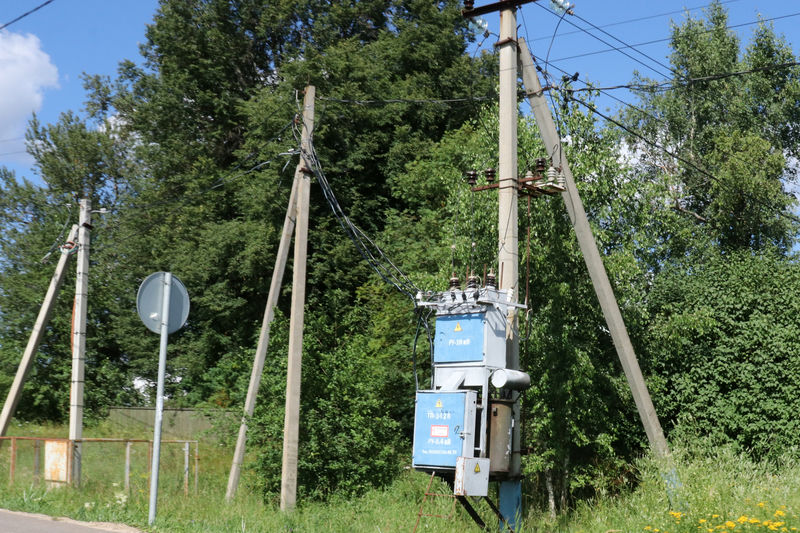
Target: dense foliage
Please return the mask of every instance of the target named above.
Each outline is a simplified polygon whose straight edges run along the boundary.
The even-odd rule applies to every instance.
[[[380,0],[337,2],[317,0],[163,0],[142,48],[143,62],[122,61],[117,79],[86,76],[87,114],[64,113],[54,125],[32,121],[27,135],[42,186],[0,171],[0,391],[9,385],[54,265],[39,260],[63,240],[63,229],[76,220],[75,199],[86,197],[110,212],[94,215],[87,352],[87,408],[93,417],[112,404],[136,405],[150,402],[153,386],[137,391],[133,382],[155,383],[157,336],[146,334],[135,312],[135,290],[151,271],[172,270],[189,289],[193,308],[186,328],[171,338],[167,386],[171,405],[241,408],[289,193],[297,146],[295,117],[305,84],[317,85],[315,149],[343,209],[422,289],[442,289],[451,272],[482,271],[496,264],[496,192],[472,193],[462,179],[464,170],[496,167],[498,127],[493,99],[497,57],[467,53],[473,36],[454,0]],[[796,368],[800,362],[796,333],[798,267],[791,254],[797,232],[787,188],[796,178],[798,67],[771,68],[794,59],[790,46],[762,24],[743,54],[720,5],[713,5],[703,20],[690,19],[673,30],[674,85],[664,92],[643,91],[640,110],[621,114],[629,133],[605,128],[582,106],[556,96],[559,128],[611,279],[667,430],[704,432],[761,456],[775,456],[796,443]],[[302,492],[319,498],[392,481],[409,456],[415,378],[423,388],[429,376],[426,333],[419,334],[414,376],[412,356],[417,318],[411,301],[374,275],[343,233],[318,187],[312,189],[299,472]],[[524,467],[532,500],[553,511],[579,497],[618,487],[629,479],[630,463],[647,445],[560,196],[520,202],[520,293],[529,307],[522,321],[522,362],[535,384],[524,396]],[[276,492],[280,473],[289,300],[284,293],[273,324],[266,368],[250,433],[258,488],[268,497]],[[21,418],[59,420],[67,416],[71,298],[62,293],[18,411]],[[521,173],[544,154],[535,126],[525,118],[519,124]],[[755,69],[747,76],[696,81],[715,73]],[[656,139],[681,156],[676,160],[639,137]]]

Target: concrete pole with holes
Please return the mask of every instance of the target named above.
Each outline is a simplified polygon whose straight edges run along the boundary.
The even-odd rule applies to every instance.
[[[499,65],[500,70],[499,87],[499,199],[498,235],[499,239],[498,264],[499,288],[513,292],[512,301],[517,302],[518,284],[518,185],[517,132],[518,109],[517,104],[517,27],[516,8],[500,10]],[[513,393],[518,398],[513,407],[512,453],[508,480],[500,482],[499,507],[504,519],[516,531],[522,513],[521,502],[521,468],[520,445],[521,422],[518,393]],[[506,368],[517,370],[520,366],[516,308],[510,308],[507,319]]]
[[[291,511],[296,505],[300,399],[306,270],[311,165],[306,156],[309,152],[314,123],[315,86],[307,86],[305,90],[302,118],[303,122],[301,137],[301,157],[296,170],[295,177],[298,181],[293,278],[288,355],[286,397],[280,504],[281,511]]]
[[[274,310],[277,304],[286,264],[292,235],[295,225],[298,185],[301,179],[296,172],[292,187],[280,242],[278,249],[259,339],[257,346],[244,408],[244,413],[241,421],[226,492],[226,500],[229,501],[235,496],[240,478],[246,445],[247,421],[253,415],[269,342],[270,326],[274,318]]]
[[[579,245],[626,377],[653,452],[660,457],[669,455],[669,449],[630,340],[613,291],[564,152],[550,111],[545,100],[532,57],[524,39],[520,39],[520,53],[519,60],[526,92],[547,152],[554,166],[561,169],[566,183],[566,190],[562,195],[575,231]]]
[[[63,282],[64,275],[71,253],[70,248],[61,248],[61,254],[30,336],[19,366],[0,415],[0,436],[5,436],[11,419],[14,414],[22,393],[24,384],[33,362],[34,356],[41,342],[46,326],[49,321],[56,298]],[[73,242],[78,230],[78,225],[73,225],[67,239],[68,244]]]
[[[84,400],[84,384],[86,333],[88,294],[88,282],[91,218],[91,199],[83,199],[79,201],[80,213],[79,219],[76,285],[73,319],[72,348],[72,368],[70,392],[70,411],[69,436],[73,449],[71,481],[74,486],[80,486],[81,480],[81,461]]]

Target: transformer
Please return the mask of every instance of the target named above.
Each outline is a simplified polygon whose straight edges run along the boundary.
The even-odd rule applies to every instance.
[[[458,280],[454,278],[449,291],[417,294],[417,305],[435,310],[436,316],[433,362],[432,389],[417,391],[414,434],[413,467],[421,470],[453,473],[462,493],[484,494],[490,478],[503,479],[508,476],[512,434],[514,425],[509,406],[516,400],[516,391],[529,387],[530,377],[523,372],[507,368],[508,339],[518,334],[508,316],[524,306],[513,302],[512,291],[498,290],[492,285],[480,287],[472,281],[464,291],[458,287]]]

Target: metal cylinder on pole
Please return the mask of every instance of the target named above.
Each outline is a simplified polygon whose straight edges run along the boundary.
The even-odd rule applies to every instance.
[[[155,417],[154,423],[153,456],[151,467],[149,511],[148,518],[148,524],[153,525],[156,517],[158,488],[163,407],[164,384],[167,348],[169,331],[170,307],[170,300],[172,284],[172,276],[171,272],[166,272],[163,279],[163,289],[161,319],[160,344],[159,354]]]
[[[293,272],[293,285],[290,318],[287,377],[280,505],[281,510],[286,511],[292,510],[296,504],[300,398],[303,336],[306,266],[311,165],[307,158],[311,147],[310,142],[314,124],[315,86],[307,86],[305,90],[302,119],[303,123],[301,137],[301,159],[296,170],[296,177],[300,178],[298,187]]]
[[[79,486],[81,482],[81,462],[84,398],[85,353],[86,343],[86,330],[88,299],[88,282],[91,218],[91,199],[82,199],[79,203],[80,207],[79,226],[77,244],[77,263],[76,286],[73,317],[72,348],[72,365],[70,395],[70,408],[69,439],[73,448],[71,480],[73,485]]]

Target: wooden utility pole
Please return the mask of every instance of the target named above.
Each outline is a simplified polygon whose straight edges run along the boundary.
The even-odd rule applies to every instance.
[[[518,108],[517,103],[517,29],[516,6],[512,3],[501,6],[500,15],[499,57],[499,133],[498,200],[499,204],[498,235],[499,239],[498,264],[499,288],[511,292],[511,301],[516,302],[518,294],[518,182],[517,137]],[[521,515],[521,468],[520,445],[521,422],[519,400],[513,403],[512,414],[515,426],[512,431],[512,452],[508,480],[501,482],[499,492],[499,508],[504,519],[514,530],[518,530],[518,519]],[[507,318],[506,353],[506,368],[519,370],[519,339],[517,333],[518,320],[515,307],[510,307]]]
[[[300,398],[305,292],[307,247],[311,165],[307,157],[310,152],[314,120],[315,86],[306,86],[302,118],[301,149],[301,157],[295,172],[295,178],[298,182],[293,278],[288,355],[287,378],[280,506],[283,511],[292,510],[296,504]]]
[[[566,190],[562,195],[571,221],[575,230],[579,245],[626,377],[652,449],[657,456],[664,457],[669,454],[669,449],[630,340],[596,243],[564,152],[550,111],[545,100],[532,57],[524,40],[519,38],[520,51],[519,60],[527,96],[531,106],[544,144],[553,165],[561,170],[566,182]]]
[[[291,192],[275,263],[259,339],[256,350],[243,415],[240,426],[226,492],[226,500],[230,501],[235,496],[238,486],[246,445],[247,421],[253,415],[269,342],[270,328],[281,287],[289,250],[290,243],[295,224],[298,185],[302,178],[302,173],[296,173]]]
[[[24,383],[32,365],[35,354],[41,342],[46,326],[49,321],[56,298],[62,284],[65,270],[71,256],[70,249],[62,248],[60,257],[29,339],[13,382],[10,389],[0,417],[0,436],[5,436],[10,421],[14,414],[23,390]],[[78,230],[78,225],[73,225],[67,239],[68,243],[74,241]]]
[[[86,324],[88,297],[88,281],[91,217],[91,199],[81,199],[80,204],[80,215],[79,219],[76,286],[73,317],[72,350],[72,368],[70,394],[70,413],[69,436],[73,449],[71,482],[78,487],[81,482],[81,462],[83,418],[85,353],[86,335]]]

